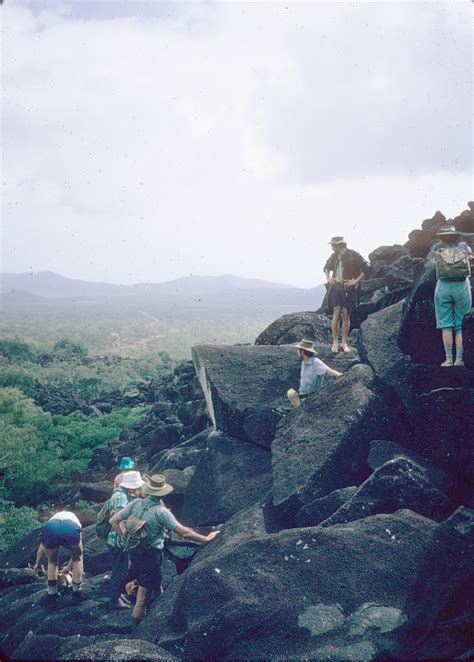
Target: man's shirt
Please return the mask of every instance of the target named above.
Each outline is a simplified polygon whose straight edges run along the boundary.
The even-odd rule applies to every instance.
[[[344,281],[356,278],[362,273],[367,274],[370,268],[368,264],[359,253],[351,249],[346,249],[346,251],[342,254],[335,252],[328,259],[324,267],[324,271],[333,272],[335,279],[337,265],[339,261],[342,265],[342,278]]]
[[[299,393],[301,395],[307,395],[319,390],[322,386],[324,381],[324,377],[329,367],[316,357],[311,357],[306,364],[303,360],[302,360]]]
[[[163,549],[165,537],[165,528],[173,532],[178,523],[171,511],[161,504],[159,498],[155,497],[149,497],[145,499],[135,499],[125,507],[125,508],[120,514],[120,520],[124,520],[133,515],[147,522],[148,533],[151,546],[156,549]]]
[[[455,247],[465,251],[469,254],[473,253],[472,252],[471,248],[466,242],[462,241],[458,241],[447,243],[441,241],[437,241],[432,247],[430,252],[438,252],[444,249],[449,248]]]
[[[132,497],[129,495],[128,491],[123,488],[117,488],[113,493],[109,500],[109,507],[110,517],[118,509],[123,509],[132,501]],[[107,537],[106,544],[112,547],[116,547],[119,546],[119,537],[113,528],[112,528]]]

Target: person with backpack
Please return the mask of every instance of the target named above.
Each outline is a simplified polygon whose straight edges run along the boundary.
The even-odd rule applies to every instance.
[[[205,536],[190,528],[179,523],[169,509],[165,507],[161,499],[173,491],[173,487],[167,483],[164,475],[157,474],[145,477],[145,483],[141,489],[144,496],[143,500],[135,499],[122,510],[111,517],[110,523],[117,535],[123,538],[124,548],[129,551],[131,560],[130,573],[139,580],[136,602],[132,614],[132,626],[136,627],[143,618],[147,607],[154,591],[159,593],[161,589],[163,549],[167,531],[174,532],[183,538],[205,543],[212,541],[220,532],[214,531]]]
[[[128,471],[123,474],[119,487],[115,489],[98,516],[96,528],[98,536],[105,540],[111,555],[111,572],[109,588],[110,607],[114,609],[131,608],[131,603],[123,592],[129,571],[129,558],[120,543],[121,539],[110,525],[110,517],[124,509],[134,499],[140,496],[140,489],[144,483],[139,471]]]
[[[81,601],[86,598],[82,591],[83,567],[82,529],[80,521],[74,513],[67,511],[61,511],[54,514],[42,528],[39,546],[34,567],[35,572],[40,572],[42,558],[46,555],[48,560],[47,571],[47,591],[46,600],[50,605],[54,605],[59,594],[58,587],[59,572],[58,567],[59,548],[63,547],[69,555],[72,562],[72,592],[74,601]]]
[[[452,221],[448,221],[448,225],[443,227],[434,235],[441,240],[432,246],[429,257],[435,261],[437,282],[434,297],[434,302],[437,328],[442,330],[442,337],[445,353],[445,361],[440,365],[443,367],[464,366],[463,355],[462,322],[464,316],[470,309],[472,305],[472,297],[469,279],[471,272],[470,260],[472,252],[468,244],[460,240],[459,234],[455,228]],[[456,359],[453,363],[453,331],[455,336]]]
[[[327,303],[332,319],[332,344],[331,351],[336,355],[339,351],[339,335],[340,319],[342,315],[342,332],[341,345],[343,353],[348,353],[352,351],[347,342],[350,326],[350,312],[357,306],[360,287],[360,282],[369,270],[369,265],[359,253],[349,248],[343,236],[336,236],[331,239],[330,244],[333,252],[325,264],[324,269],[328,286],[328,296]]]

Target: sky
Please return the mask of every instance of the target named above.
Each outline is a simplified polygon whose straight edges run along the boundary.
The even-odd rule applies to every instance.
[[[193,274],[206,275],[232,274],[307,287],[321,283],[331,235],[345,235],[349,245],[365,255],[378,246],[405,242],[409,232],[440,209],[448,218],[460,213],[472,197],[472,3],[468,0],[441,2],[177,2],[94,0],[5,0],[0,8],[2,36],[2,220],[0,272],[52,271],[71,278],[118,283],[159,282]]]

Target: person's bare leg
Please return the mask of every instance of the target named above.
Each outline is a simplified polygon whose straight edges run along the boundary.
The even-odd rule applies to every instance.
[[[82,542],[75,549],[70,551],[72,563],[72,575],[73,583],[77,585],[82,583],[83,577],[83,553]]]
[[[53,597],[58,595],[58,558],[59,548],[45,548],[45,553],[47,557],[48,561],[47,572],[47,578],[48,584],[47,588],[48,600],[49,596]]]
[[[149,594],[150,589],[140,586],[139,585],[137,593],[136,602],[132,612],[133,625],[137,626],[144,617]]]
[[[342,326],[342,348],[344,352],[350,352],[351,348],[347,344],[347,339],[349,334],[350,324],[350,311],[346,308],[342,308],[342,319],[343,317]]]
[[[442,363],[442,367],[448,367],[453,365],[453,328],[448,328],[442,329],[442,338],[445,352],[446,360]],[[461,343],[462,345],[462,338]]]
[[[455,364],[453,365],[459,366],[464,366],[463,357],[463,339],[461,331],[457,331],[455,335],[456,357]]]
[[[332,345],[331,350],[333,353],[337,353],[339,348],[339,340],[338,342],[339,334],[339,323],[341,312],[341,307],[336,305],[333,309],[332,323],[331,324],[333,342]]]

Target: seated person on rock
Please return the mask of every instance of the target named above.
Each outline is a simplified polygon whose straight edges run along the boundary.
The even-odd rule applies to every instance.
[[[78,601],[85,599],[82,589],[83,569],[83,554],[81,526],[80,522],[74,513],[67,511],[61,511],[52,516],[42,529],[39,547],[37,553],[34,569],[37,573],[41,568],[40,562],[45,554],[48,558],[47,577],[48,582],[47,591],[47,599],[52,605],[58,596],[58,562],[59,548],[63,547],[69,555],[72,562],[72,587],[74,599]]]
[[[435,260],[437,281],[434,297],[434,302],[437,328],[442,330],[442,338],[445,351],[445,360],[441,365],[445,367],[464,365],[463,356],[462,321],[464,316],[470,309],[472,305],[472,298],[469,277],[471,273],[470,263],[472,252],[470,247],[463,241],[459,241],[459,234],[452,224],[441,228],[436,235],[440,240],[432,246],[429,258]],[[455,335],[456,360],[453,364],[453,330]]]
[[[317,352],[314,347],[314,343],[304,339],[294,345],[298,349],[300,357],[302,361],[301,365],[300,382],[298,393],[293,388],[288,390],[287,395],[290,400],[295,407],[299,406],[304,398],[322,388],[324,381],[326,375],[334,378],[341,377],[342,373],[332,369],[322,361],[316,357]]]
[[[339,334],[340,318],[342,314],[342,333],[341,344],[343,352],[347,353],[352,351],[347,342],[350,326],[350,313],[357,305],[359,283],[369,269],[369,265],[359,253],[354,250],[347,248],[347,244],[342,236],[336,236],[331,239],[330,244],[333,252],[325,264],[324,269],[328,285],[328,307],[332,315],[332,335],[333,339],[331,351],[336,355],[339,350]]]
[[[129,530],[129,517],[132,524],[137,524],[137,519],[146,521],[147,535],[147,546],[143,548],[130,549],[131,566],[129,571],[138,581],[138,588],[136,602],[132,614],[132,623],[134,627],[141,621],[154,591],[159,593],[161,589],[163,550],[167,530],[172,531],[184,538],[205,543],[212,541],[220,532],[214,531],[205,536],[179,523],[169,509],[165,507],[161,498],[170,493],[173,489],[172,485],[167,484],[164,476],[156,474],[151,476],[144,476],[145,482],[141,489],[145,499],[135,499],[122,510],[112,516],[110,524],[119,536],[127,536],[120,523],[125,522],[125,529]]]

